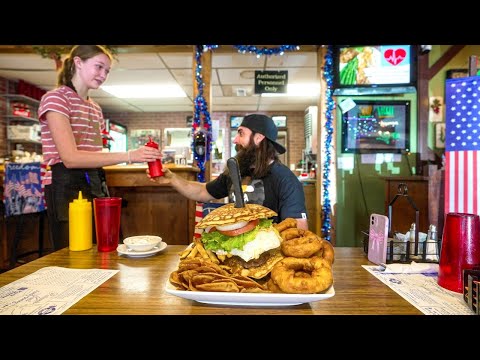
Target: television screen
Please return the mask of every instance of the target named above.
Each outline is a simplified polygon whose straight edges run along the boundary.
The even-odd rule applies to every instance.
[[[382,45],[370,46],[339,46],[334,49],[334,95],[388,94],[393,93],[400,93],[415,92],[415,62],[416,58],[411,45]]]
[[[360,100],[355,102],[355,106],[343,114],[342,125],[342,153],[401,153],[402,151],[409,152],[410,106],[410,101],[400,101],[394,100],[390,101],[382,100]]]

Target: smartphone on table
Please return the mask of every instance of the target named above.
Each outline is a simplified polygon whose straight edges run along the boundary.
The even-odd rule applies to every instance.
[[[368,256],[368,260],[376,264],[386,263],[387,248],[388,234],[389,220],[387,216],[379,214],[374,213],[370,215],[369,235]]]

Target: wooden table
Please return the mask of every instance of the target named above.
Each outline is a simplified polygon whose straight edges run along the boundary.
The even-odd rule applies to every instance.
[[[336,294],[331,298],[316,302],[293,306],[278,307],[225,306],[205,304],[180,298],[166,293],[164,289],[169,275],[177,266],[179,260],[178,253],[185,248],[180,245],[169,245],[164,251],[152,257],[140,258],[129,258],[121,256],[116,252],[98,253],[96,248],[81,252],[72,252],[65,248],[11,270],[0,275],[0,287],[47,266],[88,269],[95,268],[120,270],[119,272],[71,307],[63,314],[77,314],[190,315],[249,315],[257,314],[266,315],[361,314],[422,314],[421,312],[360,266],[369,263],[361,248],[336,248],[336,256],[334,266],[334,286]]]

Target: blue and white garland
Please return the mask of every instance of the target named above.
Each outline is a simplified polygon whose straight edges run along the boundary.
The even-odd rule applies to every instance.
[[[195,58],[196,62],[195,77],[198,93],[194,101],[195,107],[192,126],[192,143],[191,145],[195,161],[196,161],[200,171],[197,175],[198,182],[205,182],[205,164],[210,158],[212,143],[212,123],[208,109],[208,105],[203,95],[204,83],[203,81],[201,60],[202,52],[205,51],[203,45],[197,45],[195,49]],[[206,139],[206,145],[204,153],[202,154],[197,153],[195,146],[195,139],[200,136],[199,132],[203,132]],[[202,122],[203,117],[203,127],[201,126]]]
[[[301,48],[297,45],[280,45],[279,47],[271,48],[262,47],[264,48],[258,48],[253,45],[232,45],[241,53],[255,53],[258,58],[265,54],[266,56],[273,55],[283,55],[287,51],[297,51]]]
[[[326,118],[325,127],[326,134],[324,148],[325,146],[325,155],[322,175],[323,179],[323,199],[322,212],[323,216],[322,231],[322,235],[326,240],[331,241],[331,205],[329,193],[330,183],[330,169],[332,153],[332,139],[334,131],[333,124],[333,120],[335,105],[333,98],[333,46],[328,46],[325,56],[325,63],[323,75],[327,85],[325,95],[326,108],[325,115]]]

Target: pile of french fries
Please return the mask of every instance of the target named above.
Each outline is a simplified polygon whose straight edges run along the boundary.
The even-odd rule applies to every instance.
[[[211,261],[216,264],[219,264],[220,262],[219,258],[210,250],[205,249],[200,239],[194,238],[192,243],[183,251],[180,254],[180,261],[187,258],[191,258],[200,257],[204,259],[207,259]]]

